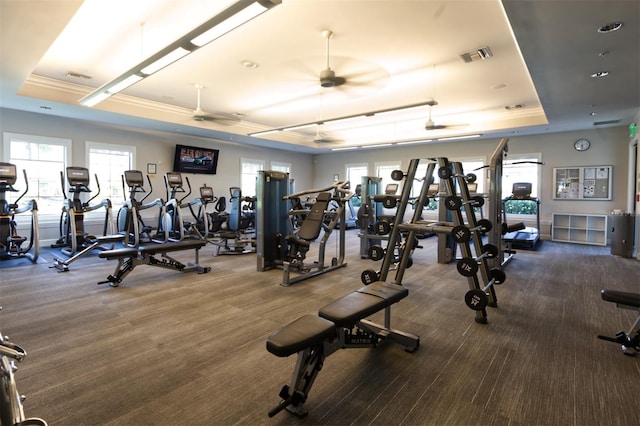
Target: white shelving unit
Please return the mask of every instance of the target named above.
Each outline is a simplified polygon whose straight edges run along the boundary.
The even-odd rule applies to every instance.
[[[607,246],[607,225],[608,215],[578,214],[553,213],[552,238],[553,241]]]

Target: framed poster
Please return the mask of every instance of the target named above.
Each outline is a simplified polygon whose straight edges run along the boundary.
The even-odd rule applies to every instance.
[[[612,200],[612,174],[613,166],[585,166],[583,167],[576,167],[554,168],[554,200]]]

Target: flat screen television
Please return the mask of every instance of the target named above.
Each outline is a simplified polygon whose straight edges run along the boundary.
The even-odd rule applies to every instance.
[[[174,172],[191,173],[212,174],[216,174],[219,155],[219,150],[215,149],[197,147],[182,145],[176,145],[175,149],[173,170]]]

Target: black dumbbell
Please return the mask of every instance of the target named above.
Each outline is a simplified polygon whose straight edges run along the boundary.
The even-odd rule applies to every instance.
[[[486,292],[492,285],[501,285],[506,279],[506,274],[500,269],[494,268],[489,271],[489,281],[485,287],[481,289],[473,289],[468,291],[465,295],[465,303],[470,309],[478,311],[485,309],[489,301]]]
[[[454,174],[450,167],[446,166],[445,166],[438,168],[438,176],[442,179],[448,179],[452,177],[459,176],[463,176],[467,182],[472,183],[473,183],[477,180],[477,176],[475,174],[471,173],[470,173],[466,175],[460,175]]]
[[[483,250],[481,255],[476,258],[468,257],[464,257],[457,262],[457,269],[460,274],[467,277],[471,277],[477,273],[479,268],[478,265],[478,261],[487,258],[491,259],[496,257],[499,253],[498,249],[495,245],[489,244],[485,244],[482,248]]]
[[[386,251],[385,250],[382,246],[378,245],[373,245],[368,248],[367,252],[368,256],[371,260],[377,261],[382,259],[385,255]]]
[[[400,181],[407,175],[401,170],[393,170],[391,173],[391,179],[395,181]]]
[[[445,207],[449,210],[458,210],[465,204],[470,204],[474,207],[482,207],[484,204],[484,198],[479,195],[473,196],[467,201],[463,201],[462,198],[456,195],[450,195],[445,198]]]
[[[388,235],[391,231],[391,225],[388,221],[384,220],[380,220],[375,223],[374,226],[375,233],[378,235]]]
[[[451,233],[454,240],[458,243],[463,243],[469,241],[472,232],[475,231],[487,232],[491,230],[492,226],[491,222],[487,219],[480,219],[477,223],[477,227],[468,227],[464,225],[457,225],[452,228]]]
[[[368,285],[379,280],[379,273],[373,270],[369,269],[364,271],[361,274],[361,280],[364,285]]]

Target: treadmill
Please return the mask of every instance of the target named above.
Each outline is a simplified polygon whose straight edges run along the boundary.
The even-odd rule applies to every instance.
[[[515,201],[532,203],[536,212],[536,227],[526,227],[512,232],[508,232],[503,235],[503,241],[508,245],[514,247],[527,248],[531,249],[535,248],[539,240],[540,218],[540,200],[536,197],[531,197],[532,184],[520,182],[513,184],[511,195],[503,199],[503,223],[507,224],[506,213],[508,204]]]

